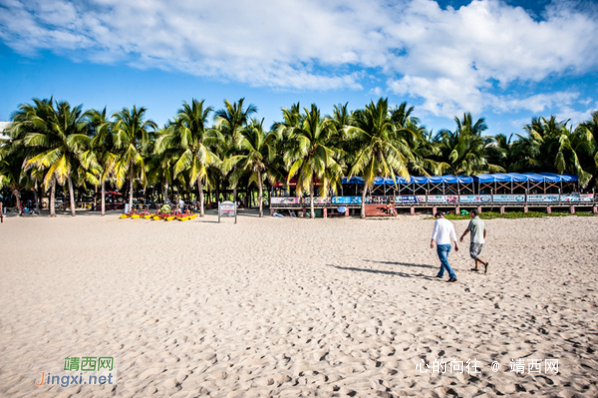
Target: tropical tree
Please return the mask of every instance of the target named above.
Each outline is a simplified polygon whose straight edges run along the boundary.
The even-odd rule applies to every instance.
[[[353,113],[353,125],[345,128],[346,137],[351,142],[354,149],[354,157],[348,177],[359,175],[364,179],[364,185],[362,193],[361,218],[365,218],[365,207],[366,193],[373,185],[374,180],[377,176],[390,177],[396,182],[397,175],[409,180],[408,163],[414,159],[406,140],[399,139],[397,126],[392,121],[387,99],[380,98],[377,103],[372,102],[362,110],[358,110]]]
[[[106,192],[105,188],[106,182],[110,180],[113,175],[117,157],[115,153],[114,136],[112,130],[112,122],[108,119],[106,108],[101,111],[93,109],[85,113],[89,121],[91,132],[91,145],[90,150],[84,158],[87,167],[92,167],[93,163],[98,164],[99,178],[101,189],[101,216],[105,215]]]
[[[226,107],[215,112],[215,127],[223,134],[226,139],[225,145],[221,147],[221,155],[222,159],[236,155],[238,136],[241,129],[245,127],[253,114],[257,112],[257,107],[250,103],[245,109],[244,104],[245,98],[241,98],[238,102],[231,103],[227,100],[224,101]],[[233,184],[233,201],[237,203],[238,179]],[[232,168],[232,172],[236,172],[236,166]]]
[[[314,205],[314,186],[317,180],[320,186],[320,195],[324,198],[331,188],[335,193],[343,175],[343,169],[337,161],[341,150],[330,145],[335,134],[338,134],[335,128],[333,119],[321,117],[320,112],[316,105],[312,104],[310,110],[304,108],[305,115],[301,115],[301,120],[298,126],[283,127],[279,129],[279,133],[284,135],[289,144],[288,149],[283,155],[284,160],[289,170],[287,184],[293,177],[297,176],[297,195],[309,192],[310,199],[311,219],[315,218]]]
[[[497,134],[494,138],[494,142],[489,145],[486,149],[486,156],[488,163],[497,165],[506,171],[513,171],[513,167],[517,160],[514,155],[514,148],[513,135],[507,136],[503,134]]]
[[[587,154],[592,154],[595,147],[591,130],[580,128],[574,130],[568,126],[568,121],[558,121],[554,115],[549,118],[539,117],[532,118],[532,122],[524,127],[528,135],[518,135],[519,140],[513,144],[513,153],[516,159],[513,169],[521,171],[553,171],[561,174],[565,172],[577,175],[582,186],[586,187],[592,177],[590,164],[584,166],[580,160],[580,156]]]
[[[494,140],[492,138],[482,136],[482,133],[487,130],[487,126],[483,118],[479,119],[474,123],[470,113],[465,113],[462,120],[456,117],[457,129],[453,132],[449,130],[442,130],[435,136],[434,140],[440,151],[440,158],[439,160],[447,164],[446,170],[453,174],[459,175],[461,174],[470,175],[478,173],[491,172],[501,172],[505,170],[502,167],[489,163],[486,157],[487,148],[493,144]]]
[[[391,116],[390,117],[393,124],[398,127],[405,127],[409,124],[413,125],[419,123],[419,119],[411,116],[413,112],[414,106],[408,107],[407,102],[404,102],[394,108],[391,108],[390,111]]]
[[[133,201],[134,183],[136,178],[141,185],[146,183],[145,161],[144,156],[146,147],[150,144],[151,133],[158,127],[152,120],[144,120],[146,108],[133,106],[132,110],[125,108],[113,115],[115,121],[112,127],[114,138],[114,147],[117,155],[113,170],[115,177],[116,185],[119,189],[123,186],[128,174],[129,184],[129,209],[133,209]]]
[[[8,131],[8,135],[10,136],[9,145],[4,145],[3,150],[6,160],[10,162],[9,158],[20,154],[25,154],[21,162],[21,167],[25,166],[26,160],[37,151],[31,147],[25,147],[24,139],[28,133],[40,131],[43,126],[39,126],[44,113],[47,109],[47,105],[52,106],[53,99],[45,99],[41,100],[34,98],[32,104],[23,104],[19,105],[19,109],[11,115],[12,122]],[[50,216],[55,216],[55,180],[52,179],[50,195]],[[37,176],[36,180],[39,180],[40,170],[35,170]]]
[[[208,168],[213,165],[218,165],[221,161],[213,150],[214,146],[222,143],[224,138],[220,132],[207,126],[207,120],[212,108],[204,106],[204,102],[193,99],[190,105],[186,101],[179,110],[174,122],[170,124],[164,133],[157,139],[155,152],[163,158],[179,158],[174,164],[173,179],[183,172],[188,172],[188,183],[190,187],[197,183],[200,206],[200,216],[204,217],[204,200],[203,185],[207,180]]]
[[[21,191],[31,188],[32,182],[27,173],[22,169],[27,157],[27,151],[23,146],[11,139],[0,148],[0,189],[7,188],[16,200],[18,214],[22,215],[21,200]]]
[[[581,123],[578,127],[578,131],[579,135],[589,140],[589,144],[585,146],[585,150],[584,153],[580,154],[580,162],[583,168],[588,171],[593,175],[596,187],[598,187],[598,111],[594,111],[591,115],[590,119]]]
[[[284,177],[277,167],[276,159],[277,155],[276,141],[278,135],[274,132],[265,133],[263,129],[263,120],[252,119],[250,125],[240,130],[237,146],[240,151],[238,155],[230,157],[225,161],[224,170],[229,170],[234,166],[238,166],[236,173],[231,174],[232,184],[236,184],[236,180],[244,173],[250,173],[249,184],[254,183],[258,185],[259,211],[259,217],[263,217],[263,183],[266,178],[273,184],[278,181],[282,181]]]
[[[172,157],[162,153],[156,153],[156,144],[151,154],[146,159],[146,173],[148,184],[162,189],[162,199],[165,203],[169,197],[169,189],[175,183],[175,179],[173,177],[173,165],[179,159],[176,157]],[[168,133],[169,133],[169,126],[165,126],[165,127],[156,131],[156,142],[160,140],[160,137]]]
[[[90,143],[90,138],[87,134],[88,126],[83,114],[81,105],[72,108],[68,102],[62,101],[54,104],[52,100],[35,100],[36,106],[27,105],[21,106],[20,110],[13,118],[16,122],[16,129],[28,130],[23,139],[23,145],[33,148],[24,164],[24,170],[34,168],[45,173],[43,180],[46,191],[51,186],[51,198],[50,209],[52,214],[55,181],[62,185],[68,184],[72,217],[76,215],[75,206],[73,176],[78,184],[97,181],[93,173],[86,168],[82,155]]]

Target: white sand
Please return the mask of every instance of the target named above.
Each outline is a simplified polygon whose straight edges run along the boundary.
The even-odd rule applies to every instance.
[[[482,256],[491,259],[489,275],[471,273],[467,242],[460,253],[451,252],[450,259],[460,281],[451,284],[436,278],[439,262],[429,243],[433,221],[407,216],[392,220],[325,219],[321,220],[258,218],[245,214],[235,226],[230,218],[218,225],[213,213],[204,218],[182,223],[144,220],[119,220],[116,215],[46,218],[9,218],[0,227],[2,258],[0,265],[0,396],[30,397],[45,396],[193,397],[198,396],[396,396],[441,397],[453,394],[463,397],[523,396],[598,397],[598,291],[598,217],[581,217],[487,221],[490,235]],[[79,375],[62,369],[65,356],[112,356],[119,370],[115,385],[36,386],[42,372]],[[508,371],[510,359],[558,359],[560,374],[517,374]],[[478,360],[481,375],[431,373],[436,358],[461,361]],[[422,375],[415,365],[428,362],[429,372]],[[463,232],[467,221],[455,222],[458,235]],[[491,372],[491,361],[500,363],[499,372]]]

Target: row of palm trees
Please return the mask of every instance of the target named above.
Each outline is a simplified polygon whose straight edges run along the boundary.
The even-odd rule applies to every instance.
[[[38,203],[38,192],[50,193],[50,215],[55,216],[56,184],[68,188],[71,212],[75,216],[74,190],[100,189],[102,216],[105,212],[106,183],[119,189],[127,184],[131,209],[135,187],[161,186],[167,199],[170,186],[177,185],[179,191],[196,192],[200,203],[200,215],[204,216],[204,193],[231,189],[236,200],[238,187],[257,187],[259,214],[263,215],[264,186],[296,179],[298,195],[309,194],[312,219],[314,215],[314,197],[317,189],[322,197],[336,192],[344,175],[362,177],[365,182],[362,193],[364,200],[376,176],[408,178],[412,175],[475,174],[487,172],[550,171],[577,175],[583,188],[596,181],[598,170],[598,112],[593,113],[591,119],[575,126],[555,118],[537,117],[524,127],[525,133],[509,137],[502,135],[484,136],[487,126],[483,119],[474,120],[469,112],[456,119],[456,130],[442,130],[435,134],[423,127],[406,103],[391,108],[384,98],[351,112],[347,104],[334,106],[332,115],[324,116],[315,104],[302,109],[298,103],[282,110],[282,120],[267,128],[255,116],[257,108],[241,99],[233,103],[226,100],[222,109],[216,110],[195,99],[184,103],[174,118],[161,128],[146,118],[146,108],[125,108],[109,116],[105,109],[83,111],[82,106],[71,107],[68,102],[58,102],[51,98],[20,105],[14,114],[8,132],[10,139],[0,148],[0,188],[8,188],[19,204],[21,191],[32,190]],[[364,206],[360,214],[365,217]]]

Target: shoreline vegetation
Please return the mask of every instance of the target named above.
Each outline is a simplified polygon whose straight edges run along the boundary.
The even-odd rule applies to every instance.
[[[84,110],[82,106],[71,106],[68,102],[34,98],[31,103],[21,104],[13,114],[7,132],[9,138],[0,149],[0,190],[14,198],[18,213],[22,212],[20,204],[23,195],[31,196],[39,214],[41,198],[48,197],[50,213],[54,217],[57,192],[64,191],[64,203],[69,202],[71,215],[76,216],[76,198],[93,198],[94,205],[99,204],[104,215],[107,190],[122,190],[130,209],[139,195],[162,203],[174,198],[199,202],[198,211],[203,218],[206,203],[226,200],[243,201],[245,207],[257,207],[262,217],[264,202],[270,198],[271,187],[278,183],[295,182],[295,196],[309,196],[310,214],[314,218],[314,198],[337,194],[343,176],[363,178],[362,199],[366,197],[376,177],[403,178],[449,174],[460,175],[507,172],[541,172],[567,173],[577,176],[581,188],[596,187],[598,171],[598,111],[592,113],[591,118],[575,126],[567,120],[557,120],[555,116],[534,118],[515,135],[485,135],[488,128],[483,118],[475,120],[469,112],[455,118],[456,128],[435,133],[425,128],[405,101],[393,108],[384,97],[351,112],[347,103],[336,105],[330,115],[325,115],[315,104],[302,108],[299,103],[283,109],[281,119],[268,128],[258,116],[258,109],[243,98],[235,102],[224,100],[224,107],[217,110],[196,99],[186,102],[162,128],[146,117],[146,108],[134,106],[109,115],[107,110]],[[365,200],[362,200],[361,217],[365,218]]]

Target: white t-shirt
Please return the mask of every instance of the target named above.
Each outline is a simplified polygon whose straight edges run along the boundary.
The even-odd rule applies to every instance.
[[[438,218],[435,222],[432,238],[436,241],[437,245],[443,245],[450,244],[457,239],[454,227],[452,223],[448,220],[444,218]]]

